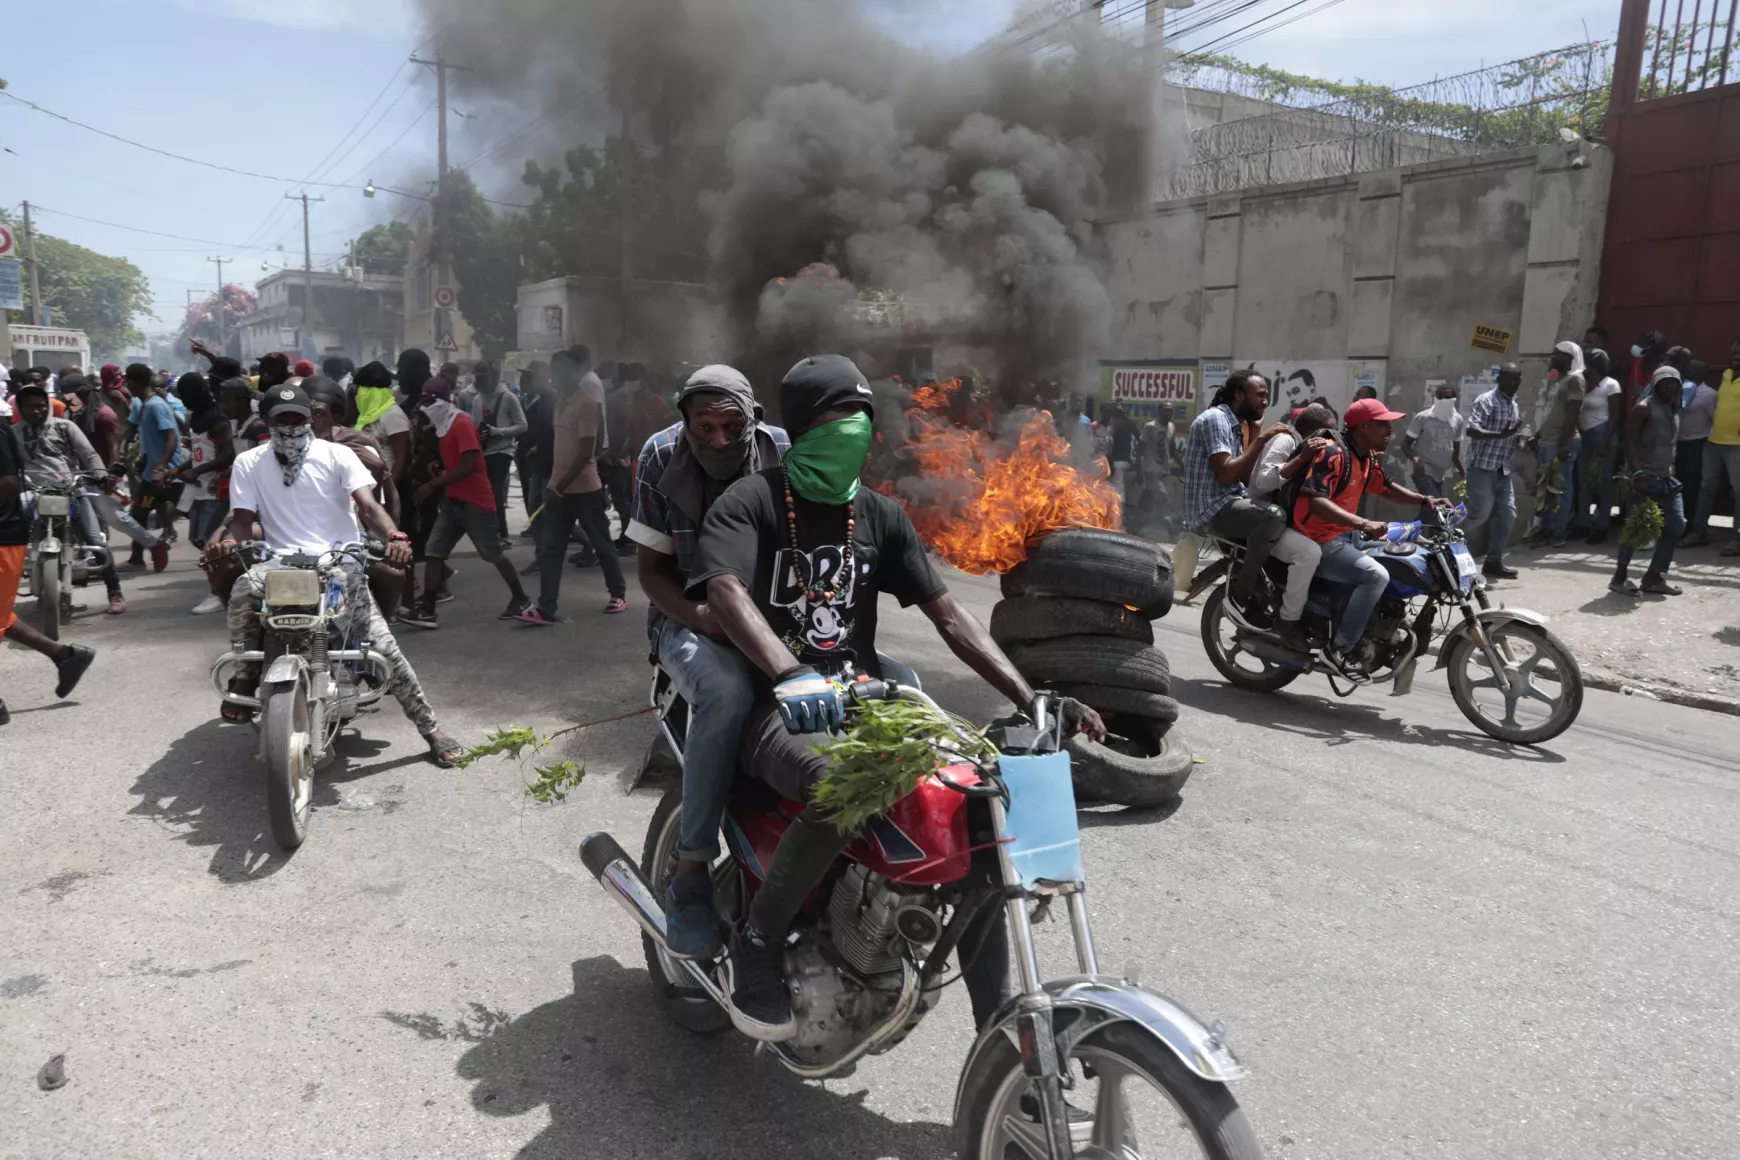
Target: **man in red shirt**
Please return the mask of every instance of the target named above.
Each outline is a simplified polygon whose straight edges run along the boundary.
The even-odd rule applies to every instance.
[[[1309,470],[1291,515],[1299,532],[1323,547],[1318,574],[1333,582],[1354,586],[1328,650],[1329,659],[1350,679],[1364,680],[1367,662],[1363,639],[1370,616],[1388,583],[1388,572],[1364,551],[1364,538],[1381,539],[1388,531],[1387,523],[1362,519],[1358,512],[1364,494],[1381,494],[1406,505],[1428,502],[1425,496],[1386,481],[1381,460],[1391,437],[1393,422],[1407,417],[1389,410],[1379,399],[1358,399],[1346,410],[1344,440],[1321,455]]]
[[[422,504],[438,491],[446,490],[425,550],[426,563],[424,595],[416,607],[400,615],[400,622],[430,630],[438,628],[434,597],[442,590],[449,573],[445,561],[462,536],[468,537],[483,561],[494,565],[510,589],[511,599],[499,619],[513,620],[531,606],[517,573],[503,552],[497,527],[495,497],[482,463],[482,444],[473,421],[452,402],[452,384],[437,377],[424,384],[420,404],[437,437],[443,473],[417,487],[413,502]]]

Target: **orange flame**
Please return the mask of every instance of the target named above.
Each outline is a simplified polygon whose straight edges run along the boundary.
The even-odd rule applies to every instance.
[[[1027,544],[1063,527],[1117,528],[1121,512],[1120,498],[1103,473],[1091,477],[1068,462],[1071,447],[1057,433],[1049,413],[1034,412],[1011,445],[982,431],[953,426],[940,414],[963,384],[954,381],[914,391],[912,408],[905,413],[910,433],[902,453],[916,463],[920,483],[899,496],[925,543],[952,566],[974,575],[1006,571],[1026,558]]]

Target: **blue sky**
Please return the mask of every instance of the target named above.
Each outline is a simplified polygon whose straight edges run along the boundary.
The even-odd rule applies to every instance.
[[[226,257],[226,281],[257,282],[263,264],[301,266],[300,207],[283,199],[309,177],[352,185],[309,191],[327,197],[311,209],[314,261],[331,264],[357,232],[417,204],[383,194],[372,201],[361,196],[362,182],[410,183],[434,167],[433,83],[399,66],[422,39],[406,0],[58,0],[9,5],[0,71],[12,94],[126,138],[185,155],[291,180],[271,181],[222,173],[142,152],[0,99],[0,204],[15,208],[24,198],[42,206],[39,229],[135,262],[150,276],[160,322],[147,320],[147,330],[167,329],[180,319],[187,292],[206,293],[216,284],[211,255]],[[1463,0],[1455,6],[1419,0],[1347,0],[1238,49],[1239,56],[1317,75],[1402,85],[1456,73],[1584,39],[1612,37],[1620,0]],[[969,47],[1005,26],[1017,10],[1014,0],[873,0],[879,21],[906,40],[944,52]],[[455,162],[489,147],[457,119],[452,130]],[[383,101],[362,115],[391,79]],[[1109,0],[1114,10],[1134,0]]]

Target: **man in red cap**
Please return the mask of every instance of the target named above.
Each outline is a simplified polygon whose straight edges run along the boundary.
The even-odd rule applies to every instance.
[[[1357,513],[1364,494],[1383,494],[1402,504],[1442,503],[1386,481],[1381,460],[1391,438],[1393,422],[1406,418],[1372,397],[1352,402],[1344,416],[1344,441],[1318,457],[1304,481],[1291,518],[1300,532],[1323,547],[1319,572],[1325,579],[1354,586],[1328,650],[1329,658],[1350,679],[1365,679],[1368,653],[1361,645],[1369,618],[1388,583],[1388,573],[1363,550],[1363,537],[1381,538],[1388,532],[1386,523],[1365,520]]]

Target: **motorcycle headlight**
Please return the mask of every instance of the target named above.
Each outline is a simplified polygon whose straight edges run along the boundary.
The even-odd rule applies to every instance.
[[[36,499],[37,513],[39,517],[66,517],[70,510],[70,501],[68,496],[53,494],[39,494]]]
[[[264,598],[268,607],[316,607],[320,601],[320,587],[318,573],[312,570],[290,569],[275,569],[265,573],[264,586]]]

